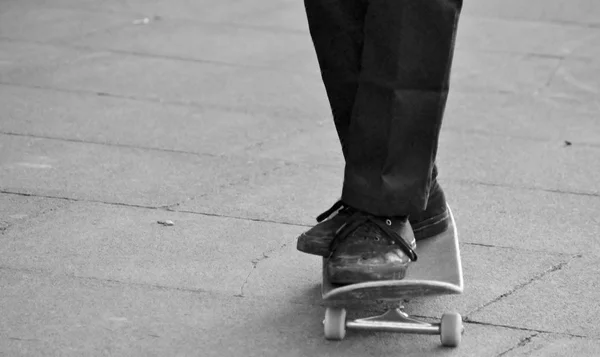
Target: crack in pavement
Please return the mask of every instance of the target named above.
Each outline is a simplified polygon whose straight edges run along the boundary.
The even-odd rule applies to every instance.
[[[115,206],[156,210],[162,210],[171,212],[184,213],[212,217],[236,219],[240,220],[267,223],[279,224],[300,227],[311,227],[311,225],[294,222],[279,221],[257,218],[244,217],[238,216],[196,211],[170,209],[169,206],[155,206],[139,205],[116,202],[74,198],[59,196],[54,196],[31,193],[19,192],[4,190],[0,190],[0,194],[5,194],[29,197],[34,197],[52,199],[63,200],[82,203],[95,203]]]
[[[562,336],[576,338],[580,338],[592,340],[599,340],[600,342],[600,337],[576,334],[564,332],[553,331],[537,329],[500,324],[484,322],[475,321],[464,318],[463,322],[467,324],[480,325],[484,326],[497,327],[509,329],[513,330],[533,332],[537,334],[545,334]]]
[[[539,192],[545,192],[561,194],[575,195],[579,196],[600,197],[600,192],[569,191],[560,189],[556,189],[539,187],[519,185],[516,185],[508,183],[501,183],[487,182],[478,180],[466,179],[447,179],[444,181],[459,183],[459,184],[476,185],[492,187],[506,188],[516,190],[521,190]]]
[[[73,138],[49,136],[50,135],[42,135],[21,133],[6,131],[0,131],[0,134],[10,136],[25,137],[68,142],[82,144],[89,144],[103,146],[122,148],[137,150],[157,151],[160,152],[180,154],[191,155],[200,157],[219,158],[224,158],[228,156],[209,153],[188,151],[184,150],[160,148],[147,146],[133,145],[107,141],[102,141],[86,140]]]
[[[260,257],[251,260],[252,268],[246,277],[240,288],[240,293],[233,296],[242,298],[245,297],[244,290],[251,276],[256,269],[259,264],[270,257],[271,257],[270,253],[271,254],[278,252],[282,250],[290,244],[294,242],[295,238],[292,240],[284,243],[278,247],[269,249],[263,252]]]
[[[137,102],[152,103],[163,105],[169,105],[196,108],[203,110],[217,110],[229,113],[262,114],[267,114],[272,115],[277,118],[300,118],[302,114],[298,114],[298,109],[283,107],[275,107],[264,104],[254,104],[250,107],[237,106],[233,106],[211,102],[201,102],[192,100],[180,99],[165,99],[160,97],[154,96],[131,95],[127,94],[111,93],[94,90],[82,89],[73,89],[40,85],[23,84],[14,82],[9,82],[0,80],[0,85],[7,86],[55,92],[80,94],[126,100]],[[305,117],[307,114],[314,115],[314,113],[308,113],[302,112]]]
[[[162,291],[176,291],[190,293],[211,294],[215,294],[215,292],[200,288],[194,288],[196,289],[175,286],[129,281],[124,281],[116,279],[95,277],[93,276],[80,276],[73,273],[56,273],[39,268],[26,268],[6,266],[0,265],[0,271],[6,271],[19,272],[34,275],[38,275],[48,277],[57,277],[79,281],[90,281],[105,284],[111,284],[122,285],[130,287],[147,288]]]
[[[506,355],[512,351],[523,347],[530,343],[533,339],[539,335],[539,333],[535,332],[537,333],[530,334],[530,335],[520,339],[518,343],[514,346],[505,351],[500,353],[495,357],[501,357]]]
[[[561,270],[569,264],[576,259],[583,257],[581,254],[578,254],[570,257],[572,258],[570,259],[554,265],[542,272],[533,276],[533,277],[528,280],[524,282],[519,284],[508,291],[504,293],[492,300],[478,307],[471,311],[466,314],[465,319],[472,322],[476,322],[474,320],[470,320],[469,316],[476,313],[489,306],[511,295],[525,287],[535,282],[540,280],[549,274],[553,273],[557,271]]]

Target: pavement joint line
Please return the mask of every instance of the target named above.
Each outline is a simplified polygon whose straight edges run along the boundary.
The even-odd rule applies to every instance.
[[[515,185],[506,183],[497,183],[466,179],[445,179],[445,181],[463,184],[473,185],[477,185],[493,187],[507,188],[516,190],[537,191],[559,194],[563,194],[581,196],[596,197],[600,197],[600,193],[589,192],[575,191],[570,191],[559,189],[555,189],[539,187],[519,185]]]
[[[174,55],[145,52],[143,51],[123,50],[104,47],[97,47],[82,45],[73,42],[83,39],[92,34],[133,27],[138,25],[125,24],[121,24],[95,31],[90,32],[80,36],[62,39],[46,41],[33,40],[0,36],[0,39],[18,43],[26,43],[58,47],[95,52],[101,51],[110,53],[130,55],[145,58],[155,58],[194,63],[207,64],[239,68],[258,69],[280,72],[288,72],[302,74],[309,74],[319,76],[318,72],[303,70],[297,70],[284,67],[278,67],[256,64],[247,64],[225,61],[178,56]],[[556,54],[502,50],[487,49],[470,47],[457,48],[457,51],[468,53],[504,54],[515,57],[530,58],[556,59],[561,60],[567,59],[576,61],[593,62],[593,58],[569,54]],[[267,27],[263,27],[231,23],[226,24],[210,23],[204,23],[204,25],[208,25],[257,30],[265,32],[271,32]],[[301,31],[281,31],[290,34],[300,34],[309,36],[308,32]]]
[[[308,30],[301,30],[278,26],[271,26],[259,25],[237,22],[218,22],[202,20],[198,20],[194,18],[177,16],[173,16],[157,14],[151,14],[135,11],[119,11],[101,8],[95,8],[91,9],[77,6],[73,7],[68,7],[63,5],[49,4],[44,4],[45,7],[57,10],[74,10],[84,12],[93,13],[116,14],[137,17],[157,15],[163,20],[180,22],[184,21],[195,24],[204,25],[214,25],[226,27],[232,27],[244,29],[254,29],[267,32],[288,33],[297,33],[308,34]],[[266,9],[266,11],[273,10],[275,9]]]
[[[568,54],[558,54],[542,53],[518,51],[500,50],[489,49],[481,48],[474,48],[466,47],[460,48],[457,46],[456,52],[473,53],[500,54],[503,54],[511,56],[518,57],[525,59],[548,59],[563,60],[567,59],[575,61],[588,62],[593,62],[594,58],[589,57],[585,56],[581,56]]]
[[[513,17],[508,18],[495,16],[475,15],[465,13],[460,16],[476,19],[493,20],[504,22],[516,22],[521,23],[542,24],[555,25],[569,27],[600,29],[600,23],[596,23],[578,22],[566,20],[554,19],[548,19],[544,20],[536,19],[529,19],[525,18]]]
[[[313,227],[315,224],[310,224],[287,221],[282,221],[267,219],[229,215],[216,213],[186,210],[178,210],[172,207],[187,201],[180,202],[172,204],[159,206],[152,206],[131,204],[119,202],[114,202],[67,197],[46,195],[34,193],[12,191],[4,189],[0,189],[0,194],[15,195],[29,197],[36,197],[50,199],[65,200],[73,202],[86,203],[93,203],[124,207],[158,210],[162,210],[177,213],[182,213],[228,219],[234,219],[239,220],[286,225],[296,227]],[[489,245],[473,242],[466,242],[460,242],[463,244],[494,248],[515,249],[513,247]],[[206,193],[206,194],[196,197],[207,196],[213,193]],[[545,252],[547,251],[530,250],[533,252]]]
[[[312,227],[312,225],[291,222],[270,220],[266,219],[255,218],[226,215],[213,213],[184,210],[175,210],[164,208],[166,206],[151,206],[139,205],[116,202],[111,202],[96,200],[81,199],[66,197],[54,196],[37,194],[33,193],[19,192],[0,189],[0,194],[15,195],[19,196],[44,198],[51,199],[63,200],[82,203],[94,203],[115,206],[156,210],[163,210],[178,213],[184,213],[205,216],[229,219],[234,219],[246,221],[250,221],[264,223],[269,223],[285,225],[297,227]]]
[[[140,57],[142,58],[159,59],[178,61],[190,63],[205,64],[235,68],[260,70],[314,76],[316,80],[321,78],[318,72],[306,70],[299,70],[269,65],[255,64],[245,64],[226,61],[196,58],[183,57],[174,55],[162,54],[139,51],[114,49],[103,47],[94,47],[69,43],[69,41],[75,41],[75,38],[47,42],[41,41],[22,39],[0,36],[0,40],[5,40],[17,43],[25,43],[56,47],[66,48],[91,52],[102,52]],[[554,59],[559,60],[557,67],[550,77],[551,79],[565,59],[576,61],[591,62],[595,59],[583,56],[569,55],[570,54],[563,55],[529,52],[521,52],[487,49],[467,48],[459,49],[461,52],[472,53],[505,54],[510,56],[524,58],[535,58]],[[97,31],[93,31],[88,34],[83,35],[82,38],[94,33],[100,33],[111,30],[130,27],[132,25],[126,24],[112,27]],[[545,83],[541,88],[545,88],[550,83]],[[538,93],[540,87],[534,92]]]
[[[274,72],[290,73],[304,75],[313,75],[315,80],[320,80],[320,74],[314,71],[290,69],[288,68],[269,65],[251,64],[245,64],[225,61],[206,59],[181,57],[181,56],[144,52],[129,50],[123,50],[99,47],[94,47],[57,41],[53,41],[47,42],[12,38],[8,37],[0,36],[0,40],[5,40],[10,42],[34,44],[55,47],[87,51],[92,53],[103,52],[113,54],[133,56],[143,58],[168,60],[191,63],[213,65],[227,67]],[[129,25],[122,25],[118,27],[124,28],[129,27]]]
[[[517,344],[506,350],[497,355],[496,357],[500,357],[504,356],[513,351],[526,346],[527,345],[532,342],[533,339],[539,335],[539,333],[535,332],[525,337],[521,338]]]
[[[157,97],[147,96],[140,96],[117,94],[99,91],[80,89],[74,89],[55,87],[33,84],[27,84],[12,82],[0,81],[0,86],[7,86],[21,88],[33,89],[45,91],[104,97],[123,100],[129,100],[135,102],[140,102],[176,106],[199,109],[204,111],[209,110],[216,110],[228,113],[237,113],[263,115],[271,115],[277,118],[299,118],[296,109],[285,107],[270,107],[267,105],[256,105],[250,109],[246,106],[230,106],[205,102],[201,103],[190,100],[165,100]],[[305,113],[301,117],[312,114]],[[496,92],[489,92],[493,94]]]
[[[39,90],[48,91],[114,98],[115,99],[127,100],[197,108],[203,110],[217,110],[227,112],[256,114],[259,115],[272,115],[279,118],[280,111],[285,111],[285,108],[279,108],[274,112],[271,110],[263,110],[263,107],[258,107],[250,111],[238,108],[221,105],[199,103],[191,101],[167,101],[159,98],[130,96],[89,90],[69,89],[36,85],[30,85],[0,81],[0,85]],[[550,143],[558,140],[554,138],[545,138],[529,136],[509,134],[476,129],[463,129],[449,125],[444,127],[444,130],[456,133],[476,134],[477,135],[510,138],[525,141]],[[0,133],[8,135],[37,137],[49,139],[86,143],[90,143],[128,147],[153,150],[159,150],[204,155],[211,155],[218,156],[217,154],[205,153],[198,153],[181,150],[167,149],[161,149],[149,147],[140,147],[131,145],[115,143],[88,141],[61,137],[45,136],[21,133],[1,131]],[[572,145],[594,148],[600,148],[600,144],[595,143],[579,142],[572,143]],[[302,133],[307,131],[303,129],[298,129],[293,132],[286,132],[287,135]],[[245,149],[258,146],[261,142],[248,145]],[[487,94],[491,95],[500,94],[504,95],[508,93],[492,92]],[[537,96],[536,93],[531,96]],[[507,94],[515,94],[511,92]],[[274,140],[270,139],[266,142]]]
[[[0,271],[5,271],[20,272],[34,275],[38,275],[48,277],[58,277],[80,281],[90,281],[102,283],[108,283],[136,287],[147,288],[164,291],[176,291],[189,293],[208,294],[219,294],[219,292],[212,291],[200,288],[194,289],[173,286],[126,281],[116,279],[93,277],[95,276],[79,276],[73,273],[54,273],[48,270],[36,268],[35,269],[29,268],[19,268],[2,265],[0,265]]]
[[[37,194],[33,193],[19,192],[6,190],[4,189],[0,189],[0,194],[14,195],[18,196],[31,197],[35,197],[51,199],[63,200],[77,202],[82,200],[66,197],[54,196]]]
[[[469,319],[468,315],[469,316],[478,312],[493,304],[494,304],[512,295],[518,291],[533,283],[542,279],[548,275],[561,270],[573,261],[584,256],[581,254],[577,254],[573,255],[569,255],[570,259],[568,259],[557,264],[552,265],[551,267],[545,270],[540,273],[536,274],[528,280],[517,285],[510,289],[506,292],[474,309],[466,314],[466,318]]]
[[[474,242],[460,241],[460,244],[463,245],[475,246],[480,247],[497,249],[512,250],[521,252],[538,253],[553,255],[559,256],[567,258],[568,257],[573,257],[573,253],[566,253],[562,252],[552,251],[541,249],[534,249],[526,248],[515,246],[508,246],[488,244]]]
[[[462,134],[473,134],[477,135],[495,137],[515,139],[525,141],[545,143],[560,142],[562,147],[566,149],[570,149],[570,147],[581,147],[600,148],[600,143],[574,141],[569,138],[565,138],[571,143],[568,148],[564,146],[565,139],[534,137],[536,136],[528,136],[516,134],[510,134],[499,132],[495,132],[478,129],[464,129],[450,124],[444,127],[444,131]],[[591,117],[593,114],[589,113]]]
[[[500,324],[491,323],[472,320],[465,317],[463,322],[470,324],[486,326],[497,327],[505,328],[513,330],[526,331],[532,332],[538,334],[545,334],[562,336],[575,338],[579,338],[593,340],[600,340],[600,338],[591,336],[574,334],[564,332],[560,332],[522,327]]]
[[[9,136],[26,137],[43,139],[57,141],[62,141],[81,144],[90,144],[103,146],[123,148],[139,150],[157,151],[161,152],[191,155],[201,157],[220,158],[224,158],[229,156],[216,154],[173,149],[168,149],[144,146],[140,146],[110,142],[104,142],[61,137],[55,137],[46,135],[28,134],[4,131],[0,131],[0,134]]]
[[[125,148],[135,150],[143,150],[178,154],[191,155],[199,157],[216,158],[240,157],[239,153],[275,140],[279,140],[291,136],[306,133],[304,129],[298,129],[267,140],[250,144],[237,152],[229,154],[217,154],[206,152],[197,152],[185,150],[161,148],[155,147],[124,144],[116,142],[111,142],[79,139],[46,135],[21,133],[9,131],[0,131],[0,135],[14,136],[18,137],[35,138],[57,141],[61,141],[80,144],[90,144],[110,147]],[[600,194],[552,189],[530,187],[531,190],[540,190],[549,192],[592,196],[596,196],[600,197]],[[505,136],[498,133],[489,133],[477,132],[476,134],[487,136],[495,136],[516,138],[520,140],[540,142],[550,142],[546,140],[541,140],[536,138]],[[517,186],[505,184],[492,183],[488,183],[481,181],[461,180],[454,179],[454,181],[462,181],[484,185],[507,187],[530,188],[526,186]],[[283,162],[286,165],[295,165],[299,166],[297,162],[276,159],[262,158],[264,160],[274,160]],[[600,149],[600,145],[589,144],[584,146]],[[447,129],[456,132],[462,132],[461,130]]]
[[[0,190],[0,194],[5,194],[30,197],[38,197],[43,198],[64,200],[83,203],[96,203],[100,204],[122,206],[136,208],[158,210],[164,210],[177,213],[182,213],[229,219],[233,219],[263,223],[268,223],[286,225],[296,227],[300,227],[311,228],[312,224],[305,224],[256,218],[244,217],[211,213],[183,210],[176,210],[169,207],[173,205],[155,207],[151,206],[144,206],[110,202],[90,200],[82,200],[63,197],[45,196],[27,193],[23,193]],[[570,256],[572,254],[556,252],[551,252],[544,250],[526,249],[508,246],[478,243],[474,242],[461,241],[460,245],[466,245],[497,249],[517,250],[538,253],[543,253],[564,256]],[[47,213],[57,210],[57,208],[52,208],[37,215],[29,218],[34,218]],[[0,226],[0,233],[10,228],[11,223],[6,226]],[[181,204],[177,202],[175,205]],[[286,244],[279,248],[283,248]]]
[[[0,189],[0,194],[14,195],[28,197],[35,197],[51,199],[64,200],[73,202],[90,203],[95,203],[116,206],[157,210],[164,210],[174,212],[185,213],[206,216],[236,219],[241,220],[280,224],[301,227],[310,227],[310,225],[290,222],[269,220],[256,218],[251,218],[218,214],[214,213],[202,212],[183,210],[175,210],[164,208],[166,206],[153,206],[139,205],[116,202],[112,202],[96,200],[82,199],[67,197],[55,196],[32,193],[11,191],[2,189]]]
[[[537,336],[541,334],[555,335],[576,338],[588,339],[593,340],[600,340],[600,338],[598,338],[591,336],[573,334],[562,332],[558,332],[543,330],[507,325],[483,322],[471,320],[463,316],[463,323],[468,324],[492,327],[504,328],[512,330],[520,331],[524,331],[531,332],[533,337]],[[440,319],[439,316],[433,316],[417,314],[410,314],[411,317],[427,320],[431,320],[433,322],[439,322]],[[365,309],[365,313],[374,313],[381,310],[373,309]],[[297,302],[293,302],[291,303],[302,304]]]
[[[296,227],[311,227],[314,225],[291,222],[283,221],[278,221],[266,219],[247,217],[219,214],[215,213],[203,212],[184,210],[178,210],[177,212],[193,214],[205,216],[216,217],[230,219],[234,219],[246,221],[250,221],[264,223],[269,223],[285,225]]]

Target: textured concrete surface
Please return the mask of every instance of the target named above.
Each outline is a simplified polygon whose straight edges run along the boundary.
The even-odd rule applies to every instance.
[[[458,223],[466,286],[464,295],[405,301],[407,310],[430,321],[448,310],[463,313],[466,331],[459,349],[440,348],[438,337],[350,332],[343,342],[324,341],[320,295],[320,258],[295,251],[295,237],[314,223],[314,217],[338,199],[344,166],[300,1],[250,0],[5,0],[0,2],[0,341],[0,355],[223,356],[598,356],[599,343],[600,223],[600,4],[597,0],[466,0],[459,29],[452,85],[439,149],[440,178]],[[172,227],[158,223],[171,219]]]
[[[314,306],[262,299],[240,298],[144,285],[135,285],[92,279],[76,279],[24,271],[3,270],[0,274],[3,282],[3,293],[0,297],[0,303],[12,306],[11,310],[5,312],[1,326],[3,352],[9,355],[141,355],[262,356],[378,356],[396,354],[419,356],[435,354],[446,356],[494,356],[530,335],[525,331],[470,324],[462,349],[440,349],[439,341],[428,336],[409,335],[400,339],[394,334],[366,333],[351,333],[346,341],[330,343],[322,338],[321,309]]]

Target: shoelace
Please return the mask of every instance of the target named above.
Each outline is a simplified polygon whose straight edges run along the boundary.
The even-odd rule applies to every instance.
[[[335,203],[334,203],[332,207],[327,210],[319,215],[316,219],[318,223],[319,223],[328,218],[334,213],[341,209],[348,208],[341,200],[340,200]]]
[[[380,218],[361,212],[355,211],[337,231],[331,247],[331,253],[333,253],[340,241],[344,240],[349,235],[363,225],[375,225],[394,243],[413,261],[417,261],[417,254],[405,240],[400,235],[390,228],[388,224],[383,223]],[[331,215],[339,210],[350,209],[350,207],[345,204],[340,200],[335,203],[332,207],[318,216],[316,221],[320,222],[330,217]],[[367,231],[368,232],[373,230],[370,226]]]

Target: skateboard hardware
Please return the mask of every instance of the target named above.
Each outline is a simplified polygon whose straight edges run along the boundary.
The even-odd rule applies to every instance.
[[[399,308],[391,309],[381,315],[370,317],[357,319],[349,321],[345,321],[346,311],[342,308],[329,307],[326,311],[324,323],[325,337],[330,340],[342,340],[345,336],[346,329],[404,333],[434,335],[440,335],[442,345],[449,347],[456,347],[460,342],[463,331],[462,320],[459,314],[455,313],[448,314],[444,314],[439,323],[429,323],[410,316]]]

